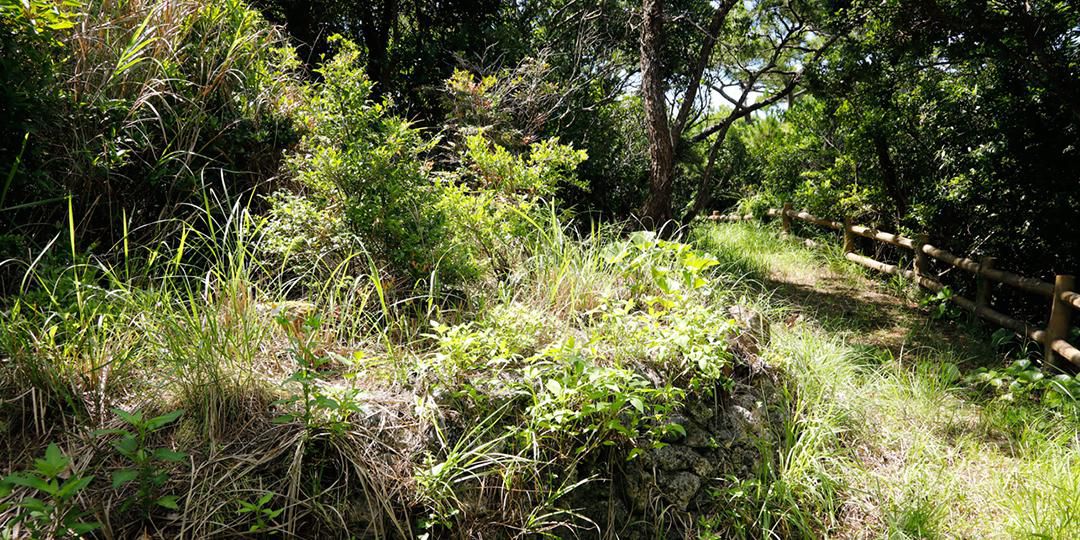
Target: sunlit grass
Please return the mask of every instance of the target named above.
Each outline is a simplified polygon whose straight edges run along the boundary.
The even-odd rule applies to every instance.
[[[1,373],[11,420],[5,428],[42,440],[61,438],[83,445],[57,421],[108,426],[111,407],[186,410],[174,440],[219,452],[182,477],[189,503],[185,527],[196,535],[226,534],[244,523],[228,505],[268,491],[289,507],[284,534],[303,521],[332,531],[360,496],[381,521],[371,526],[387,534],[408,530],[406,501],[418,501],[442,520],[446,529],[491,530],[476,505],[496,508],[524,530],[548,531],[588,522],[560,500],[596,478],[557,477],[558,470],[585,462],[579,440],[531,425],[520,404],[551,401],[538,369],[560,373],[571,358],[585,369],[571,384],[619,395],[644,371],[669,381],[679,374],[678,358],[661,353],[694,314],[711,313],[723,328],[728,305],[750,306],[772,319],[772,339],[761,355],[774,370],[766,408],[768,436],[757,442],[761,458],[747,478],[727,478],[709,493],[719,509],[701,516],[696,531],[722,538],[893,538],[1077,538],[1080,455],[1076,419],[1029,402],[1013,403],[973,391],[961,378],[972,356],[986,354],[943,340],[890,348],[865,341],[858,324],[830,326],[819,317],[839,315],[805,309],[774,289],[786,277],[843,279],[854,288],[875,286],[828,251],[811,251],[769,229],[747,224],[703,227],[690,233],[697,247],[721,261],[708,272],[714,286],[682,293],[669,306],[647,314],[636,301],[659,293],[649,270],[620,268],[612,263],[610,246],[625,238],[616,228],[579,238],[553,214],[534,218],[537,231],[502,282],[477,284],[457,303],[437,298],[434,290],[390,291],[376,265],[359,253],[352,267],[314,269],[326,285],[310,291],[297,284],[313,276],[283,277],[261,266],[258,249],[259,222],[237,205],[223,216],[210,213],[177,229],[179,237],[132,249],[123,241],[110,257],[87,257],[72,265],[31,261],[20,306],[3,312],[0,351],[13,360]],[[309,345],[339,363],[316,384],[327,391],[358,389],[360,411],[383,410],[392,427],[346,421],[332,435],[292,424],[273,425],[274,401],[291,394],[296,361],[288,346],[295,319],[320,316]],[[409,446],[386,454],[384,429],[434,433],[436,444],[426,448],[420,435],[410,435]],[[685,516],[661,508],[654,517],[659,531]],[[560,414],[574,414],[584,401],[568,398]],[[681,398],[681,389],[657,398],[656,406]],[[604,442],[597,436],[586,439],[592,452]],[[893,324],[914,324],[918,313]]]
[[[1077,420],[1029,403],[1004,402],[975,392],[963,382],[959,368],[976,358],[985,363],[986,348],[967,350],[940,337],[899,352],[861,343],[857,333],[831,330],[811,318],[790,329],[774,324],[774,340],[767,357],[793,382],[796,418],[802,418],[802,436],[813,440],[815,432],[825,433],[819,446],[806,446],[803,458],[835,480],[838,503],[832,516],[822,519],[833,536],[903,538],[1075,538],[1080,536],[1080,479],[1080,438]],[[779,277],[796,273],[821,275],[824,268],[857,281],[862,271],[844,269],[845,262],[829,252],[813,252],[778,238],[771,231],[747,224],[708,226],[697,238],[709,244],[732,243],[721,251],[743,258],[742,266]],[[821,497],[803,495],[804,510],[831,508],[813,502]],[[862,287],[874,286],[862,279]]]

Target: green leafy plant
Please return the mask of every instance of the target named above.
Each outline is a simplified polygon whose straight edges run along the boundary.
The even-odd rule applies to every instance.
[[[572,337],[563,342],[548,348],[532,360],[532,364],[524,369],[525,390],[532,400],[526,411],[527,424],[517,431],[519,440],[527,448],[543,443],[562,453],[586,454],[598,447],[633,441],[643,436],[648,443],[656,444],[669,433],[685,434],[683,427],[665,420],[682,402],[684,391],[671,385],[658,387],[631,369],[598,365]]]
[[[284,512],[285,508],[281,508],[275,509],[268,506],[274,496],[274,492],[267,492],[256,499],[252,502],[244,501],[237,501],[239,508],[236,512],[241,515],[250,514],[253,518],[255,522],[250,526],[248,531],[253,533],[264,531],[270,527],[271,522]]]
[[[65,455],[53,442],[47,448],[43,458],[36,459],[32,469],[11,474],[0,481],[0,498],[5,498],[11,494],[15,485],[33,490],[37,496],[24,498],[13,504],[18,508],[14,523],[26,525],[33,539],[48,539],[83,535],[99,528],[99,523],[85,520],[88,513],[77,508],[78,494],[93,481],[94,477],[70,474],[71,458]],[[5,510],[5,505],[0,503],[0,511]]]
[[[45,0],[24,0],[19,2],[7,1],[0,3],[0,19],[7,23],[24,24],[36,34],[46,33],[50,31],[69,29],[74,26],[77,13],[73,8],[78,8],[78,3],[69,1],[60,2]]]
[[[427,278],[435,270],[450,271],[438,263],[445,252],[445,219],[436,204],[437,190],[429,174],[429,166],[421,157],[434,147],[436,140],[427,138],[407,120],[390,114],[387,103],[374,102],[371,83],[363,70],[361,49],[349,40],[332,37],[337,53],[317,70],[323,80],[311,87],[301,114],[309,129],[297,149],[286,157],[289,172],[302,186],[311,203],[305,212],[329,213],[341,212],[348,232],[355,235],[368,253],[398,277],[413,279]],[[280,240],[280,245],[293,246],[295,238],[287,237]],[[290,201],[288,197],[270,201],[279,205]],[[344,237],[340,231],[334,231],[334,238]],[[355,252],[361,249],[357,244],[349,247]],[[277,210],[278,215],[287,215],[286,210]],[[293,229],[286,227],[280,231],[286,233]]]
[[[935,319],[953,319],[959,316],[959,311],[951,304],[954,294],[951,288],[946,286],[939,291],[923,299],[920,304],[924,307],[931,309],[931,316]]]
[[[685,299],[688,294],[705,287],[710,283],[705,271],[719,264],[719,260],[709,254],[697,251],[687,244],[659,239],[652,231],[639,231],[630,235],[628,240],[608,246],[604,254],[606,262],[632,281],[630,286],[635,294],[655,296],[654,300],[662,307],[669,308]]]
[[[276,423],[285,423],[300,420],[308,430],[325,429],[333,433],[342,433],[349,428],[348,420],[350,416],[361,411],[362,403],[356,390],[349,388],[336,390],[324,388],[320,383],[319,373],[330,364],[333,358],[315,353],[312,343],[322,323],[319,315],[312,315],[303,319],[298,326],[285,315],[279,315],[276,320],[286,331],[292,345],[292,353],[299,367],[285,380],[285,384],[292,383],[299,385],[300,392],[275,402],[275,405],[285,408],[294,408],[299,403],[299,412],[287,412],[274,418]],[[338,356],[337,361],[349,362],[346,358]]]
[[[1077,408],[1080,413],[1080,381],[1076,376],[1064,373],[1049,375],[1040,368],[1027,359],[1020,359],[1003,369],[980,368],[964,379],[973,386],[999,393],[999,398],[1007,401],[1022,400],[1038,400],[1044,405],[1054,409]]]
[[[469,166],[468,170],[479,186],[505,194],[516,193],[545,196],[552,196],[560,183],[578,184],[573,173],[579,164],[588,159],[584,150],[575,150],[571,146],[559,144],[558,139],[546,139],[528,146],[528,155],[515,155],[502,146],[489,142],[482,132],[466,137],[464,159]]]
[[[133,482],[137,487],[136,496],[125,501],[123,510],[137,504],[145,518],[150,516],[154,507],[161,507],[173,510],[178,510],[176,495],[163,495],[162,490],[170,479],[169,468],[171,464],[187,459],[187,454],[162,447],[150,448],[148,439],[151,435],[180,418],[185,411],[178,410],[158,416],[147,418],[140,412],[129,413],[120,409],[113,409],[114,413],[128,425],[130,429],[115,429],[99,431],[99,434],[120,436],[112,444],[119,454],[128,459],[128,466],[115,471],[112,476],[112,487],[116,489]]]

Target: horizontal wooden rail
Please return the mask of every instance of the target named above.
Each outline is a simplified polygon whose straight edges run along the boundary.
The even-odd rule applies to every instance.
[[[976,275],[978,294],[975,301],[955,294],[948,299],[965,310],[1044,345],[1044,355],[1047,360],[1053,359],[1055,353],[1080,367],[1080,350],[1066,341],[1070,323],[1069,311],[1080,310],[1080,292],[1076,292],[1076,282],[1072,276],[1058,275],[1054,284],[995,269],[993,257],[984,257],[981,263],[972,259],[958,256],[927,243],[925,234],[914,239],[864,226],[820,218],[805,211],[795,211],[788,203],[782,209],[768,208],[765,214],[770,217],[781,217],[784,235],[790,234],[791,220],[796,219],[844,233],[845,259],[876,271],[907,278],[928,290],[939,291],[946,289],[943,284],[929,275],[927,256]],[[1038,329],[1023,321],[1013,318],[990,307],[990,285],[994,282],[1002,283],[1024,291],[1052,299],[1050,318],[1046,329]],[[915,253],[914,270],[909,270],[856,253],[854,239],[856,235],[911,250]]]
[[[1070,304],[1073,309],[1080,310],[1080,294],[1071,291],[1067,291],[1062,293],[1061,298],[1066,303]]]
[[[1051,339],[1046,331],[1034,327],[1022,321],[1010,317],[988,307],[982,306],[977,306],[975,302],[961,296],[953,296],[949,299],[966,310],[1039,343],[1047,346],[1075,365],[1080,366],[1080,350],[1074,347],[1063,339]]]
[[[923,287],[936,292],[944,289],[944,285],[938,281],[928,277],[919,275],[913,271],[902,269],[895,265],[884,263],[868,257],[854,253],[849,252],[845,254],[845,258],[860,265],[885,273],[893,275],[898,275],[915,281]]]
[[[941,291],[945,286],[938,281],[931,279],[926,276],[917,274],[911,270],[905,270],[902,268],[856,253],[847,252],[843,257],[861,266],[884,273],[895,275],[900,275],[909,280],[915,281],[934,292]]]
[[[915,272],[899,268],[898,266],[878,261],[869,257],[851,252],[845,253],[845,258],[860,265],[888,274],[912,278],[916,277]]]
[[[817,217],[804,211],[799,211],[789,210],[787,214],[790,217],[794,218],[817,225],[837,230],[842,230],[844,226],[843,223],[829,220]]]
[[[1045,332],[1034,327],[1020,320],[1011,317],[986,306],[979,306],[973,301],[960,295],[952,295],[949,300],[962,308],[976,315],[991,321],[1004,328],[1010,329],[1021,335],[1041,343],[1045,340]]]
[[[1052,349],[1064,358],[1068,360],[1075,365],[1080,366],[1080,351],[1067,342],[1061,339],[1057,339],[1048,344]]]
[[[961,269],[975,274],[984,276],[994,281],[1007,284],[1030,293],[1041,295],[1050,298],[1054,296],[1054,285],[1042,281],[995,269],[985,268],[976,261],[968,258],[959,257],[932,245],[927,244],[922,247],[923,252],[936,259]]]
[[[890,233],[879,231],[875,229],[858,225],[853,225],[849,229],[857,235],[887,243],[912,250],[915,250],[915,242],[913,239]]]

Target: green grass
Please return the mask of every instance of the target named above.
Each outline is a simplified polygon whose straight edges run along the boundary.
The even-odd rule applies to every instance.
[[[456,301],[438,296],[435,287],[417,291],[393,289],[375,264],[312,270],[313,275],[288,276],[260,260],[261,220],[238,205],[173,227],[176,233],[149,244],[121,243],[92,257],[77,253],[73,239],[28,263],[24,287],[2,314],[0,379],[4,392],[4,461],[20,471],[51,441],[76,458],[81,474],[107,480],[118,465],[94,432],[119,426],[114,408],[153,416],[183,409],[183,419],[154,434],[153,447],[183,451],[191,460],[166,467],[161,494],[179,501],[180,524],[159,509],[147,511],[149,521],[195,537],[235,536],[255,524],[265,533],[331,535],[343,528],[384,537],[431,533],[444,537],[548,532],[596,526],[568,501],[575,491],[610,478],[633,449],[648,450],[675,432],[668,427],[687,400],[711,396],[737,362],[722,344],[734,330],[726,308],[738,295],[708,266],[716,262],[684,246],[640,235],[630,242],[611,229],[576,238],[552,213],[532,215],[536,227],[504,279],[477,282]],[[77,499],[80,507],[100,514],[107,535],[132,535],[142,523],[119,508],[129,488],[93,481]],[[691,522],[686,514],[660,505],[641,519],[662,529]],[[325,285],[312,289],[303,286],[317,274]],[[5,522],[14,509],[0,508]],[[64,250],[79,263],[65,262]]]
[[[811,514],[827,512],[817,519],[827,527],[817,533],[840,537],[939,538],[1074,538],[1080,536],[1080,504],[1076,503],[1080,472],[1080,432],[1075,409],[1046,408],[1037,402],[982,392],[964,381],[964,369],[995,363],[986,346],[955,337],[965,330],[933,331],[917,311],[891,322],[902,330],[898,350],[868,336],[863,329],[873,322],[848,321],[835,325],[837,314],[826,310],[805,310],[791,328],[774,324],[774,340],[766,355],[791,382],[798,440],[788,451],[799,450],[802,468],[779,471],[777,482],[793,472],[796,479],[828,478],[830,482],[811,483],[796,504]],[[756,268],[768,281],[783,282],[798,272],[798,279],[828,290],[838,280],[854,280],[860,287],[907,293],[904,288],[868,280],[858,271],[848,271],[830,252],[816,253],[778,237],[772,230],[751,225],[719,225],[697,233],[698,242],[731,244],[724,251],[747,259],[731,265]],[[773,296],[774,305],[791,305],[780,286]],[[859,310],[844,310],[842,318],[858,317]]]
[[[844,262],[832,248],[811,251],[771,229],[745,224],[698,227],[689,236],[700,250],[608,229],[577,238],[551,213],[532,216],[537,230],[501,279],[479,282],[452,301],[429,290],[396,291],[373,264],[318,270],[326,285],[305,290],[311,276],[285,276],[263,266],[259,256],[260,221],[237,206],[223,218],[210,213],[151,246],[122,243],[109,252],[68,263],[55,253],[26,262],[26,287],[2,313],[0,382],[4,390],[4,457],[12,470],[22,469],[50,442],[57,442],[84,475],[107,479],[119,464],[92,431],[119,426],[112,407],[154,415],[184,409],[183,418],[155,434],[150,446],[184,451],[192,467],[171,467],[160,494],[179,497],[181,523],[165,525],[192,536],[238,536],[255,523],[267,534],[332,534],[344,527],[383,538],[431,533],[439,537],[591,531],[604,527],[596,505],[614,513],[619,492],[605,481],[617,475],[632,451],[645,452],[678,434],[671,424],[691,401],[714,401],[713,389],[746,383],[743,364],[727,348],[731,305],[751,306],[772,320],[771,341],[760,353],[772,369],[762,393],[762,431],[753,440],[757,460],[747,474],[708,479],[704,505],[686,513],[657,498],[634,518],[652,534],[683,533],[718,538],[886,537],[891,538],[1007,537],[1068,538],[1079,536],[1080,456],[1077,408],[1045,406],[1030,394],[987,391],[964,378],[971,369],[995,363],[992,350],[957,327],[939,333],[911,303],[888,292],[906,292],[896,284],[884,285]],[[140,525],[112,508],[131,494],[102,481],[91,483],[75,502],[108,518],[108,533],[122,537]]]

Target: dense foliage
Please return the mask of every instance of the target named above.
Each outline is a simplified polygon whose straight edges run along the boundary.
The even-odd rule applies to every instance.
[[[1080,263],[1078,238],[1065,223],[1080,202],[1076,167],[1080,126],[1076,105],[1080,97],[1077,30],[1080,16],[1075,7],[1059,2],[1006,3],[902,1],[888,2],[870,12],[860,28],[839,42],[808,88],[813,97],[800,99],[795,107],[739,132],[753,164],[732,176],[732,188],[768,198],[775,205],[786,200],[831,217],[848,215],[858,220],[904,231],[929,232],[934,241],[959,253],[982,253],[998,257],[1002,265],[1039,278],[1058,273],[1075,273]]]
[[[1080,11],[1069,2],[950,0],[543,0],[254,0],[0,0],[0,464],[0,538],[233,536],[448,538],[562,536],[769,538],[840,536],[932,537],[934,532],[1076,538],[1080,459],[1078,378],[1028,358],[1027,344],[979,329],[961,329],[986,347],[924,340],[927,328],[906,323],[895,343],[867,342],[886,302],[860,294],[874,286],[828,249],[811,256],[766,226],[715,226],[700,216],[737,207],[758,215],[783,203],[904,233],[924,233],[953,253],[996,255],[999,266],[1038,278],[1080,271],[1080,238],[1069,220],[1080,204]],[[943,275],[950,288],[923,301],[945,322],[951,293],[971,284]],[[969,472],[984,460],[1004,470],[1000,482]],[[965,497],[968,484],[1008,495]],[[997,292],[994,306],[1024,302]]]

